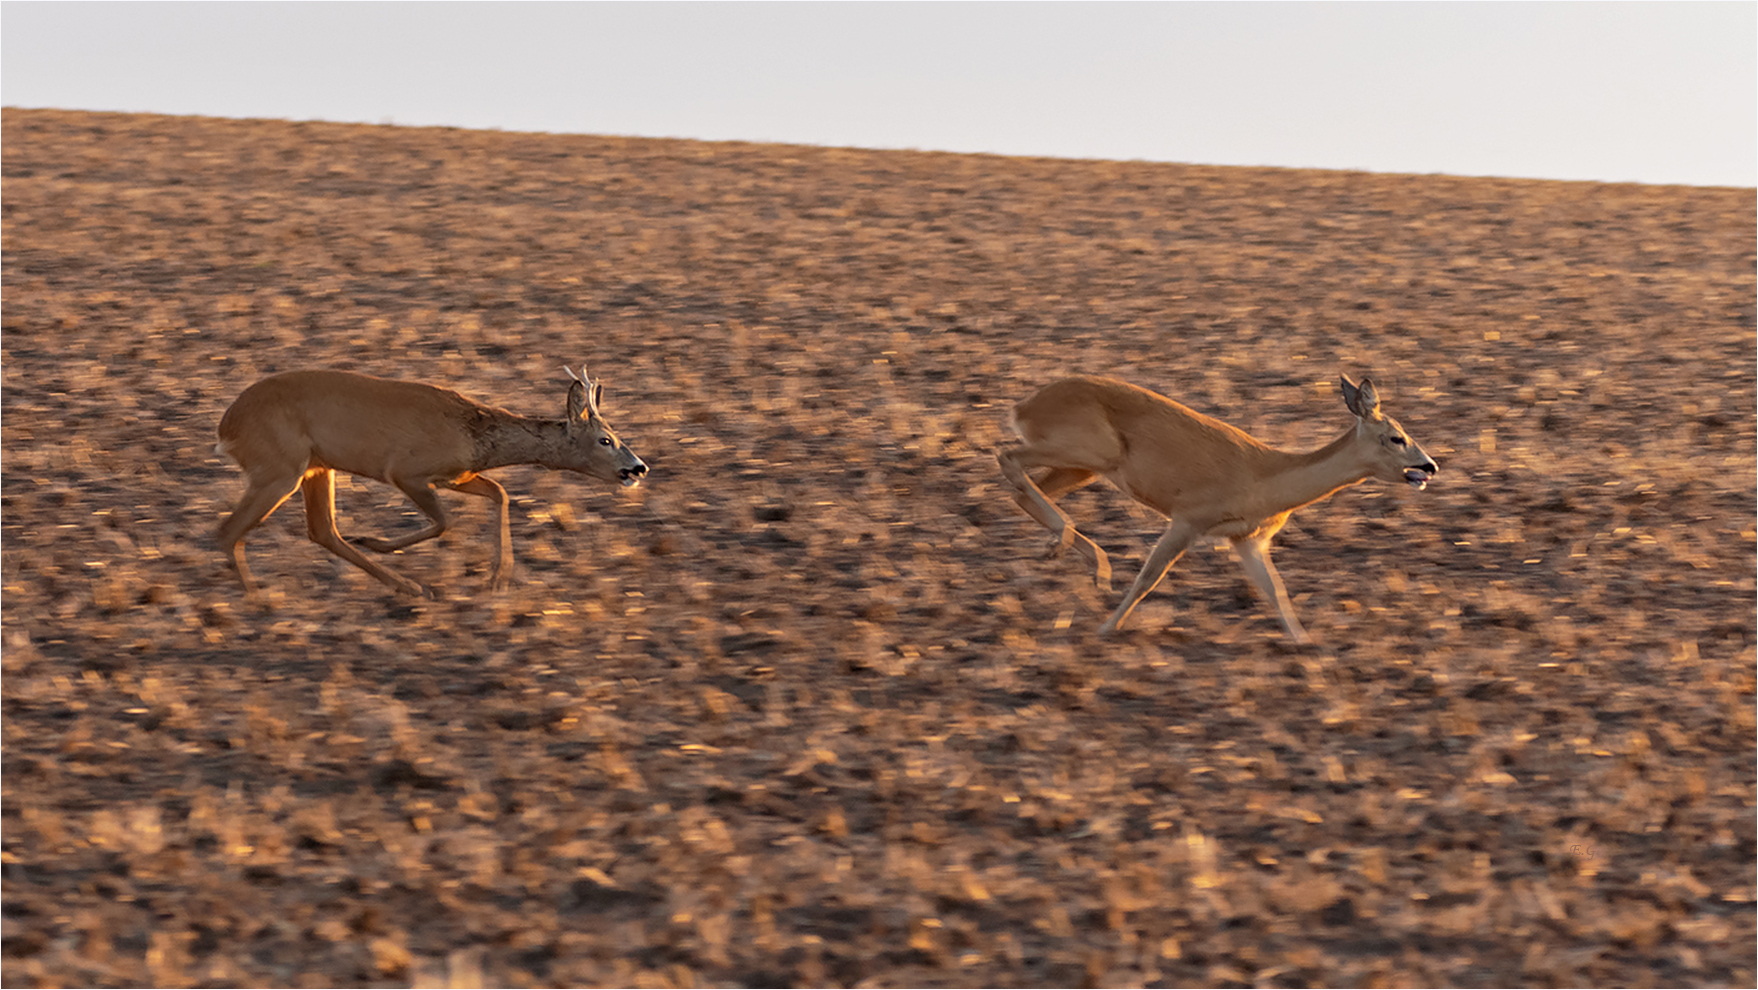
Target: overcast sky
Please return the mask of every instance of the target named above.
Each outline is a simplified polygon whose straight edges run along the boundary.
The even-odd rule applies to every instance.
[[[0,101],[7,105],[763,141],[1098,158],[1740,186],[1758,186],[1758,3],[1653,3],[113,3],[7,2],[0,5]]]

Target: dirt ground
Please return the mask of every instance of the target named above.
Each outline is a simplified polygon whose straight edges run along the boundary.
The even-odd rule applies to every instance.
[[[1754,190],[1378,175],[6,109],[4,115],[3,421],[4,981],[9,986],[426,986],[1753,985],[1754,979]],[[560,416],[570,363],[605,379],[605,414],[654,472],[635,492],[533,467],[496,471],[514,498],[515,588],[488,593],[493,518],[484,500],[446,493],[457,528],[388,562],[443,589],[437,602],[400,597],[307,541],[296,499],[251,537],[263,599],[247,601],[210,538],[243,481],[213,450],[217,419],[243,388],[272,371],[327,366],[432,382],[523,413]],[[1426,493],[1370,482],[1303,511],[1278,540],[1277,563],[1316,646],[1291,647],[1223,544],[1193,550],[1117,639],[1095,636],[1161,525],[1102,484],[1064,501],[1119,569],[1111,595],[1008,499],[994,459],[1012,402],[1074,370],[1126,377],[1293,450],[1321,446],[1348,426],[1337,375],[1373,376],[1386,406],[1442,465]],[[406,533],[420,518],[388,485],[357,481],[339,489],[344,533]]]

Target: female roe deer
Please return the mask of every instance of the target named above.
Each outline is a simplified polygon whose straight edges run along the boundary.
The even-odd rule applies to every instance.
[[[1341,380],[1344,403],[1358,420],[1348,432],[1319,450],[1297,454],[1271,448],[1240,430],[1151,391],[1112,379],[1080,375],[1054,382],[1014,407],[1013,425],[1025,442],[1002,450],[997,457],[1018,504],[1057,536],[1052,557],[1072,544],[1095,564],[1097,585],[1109,590],[1110,568],[1105,552],[1080,532],[1052,499],[1104,476],[1133,499],[1171,520],[1121,604],[1100,627],[1101,634],[1114,633],[1196,539],[1210,533],[1230,538],[1252,583],[1275,605],[1288,635],[1297,643],[1309,642],[1269,556],[1269,543],[1295,510],[1371,477],[1424,489],[1439,467],[1394,419],[1381,415],[1373,382]],[[1028,470],[1048,468],[1034,481]]]
[[[603,384],[589,379],[583,366],[568,390],[564,420],[530,418],[481,404],[449,389],[340,371],[295,371],[270,376],[245,389],[220,420],[216,450],[236,461],[246,474],[248,486],[235,511],[218,527],[217,538],[248,592],[257,590],[244,558],[242,539],[298,489],[303,492],[309,538],[390,587],[410,594],[434,596],[433,590],[369,559],[337,533],[334,504],[334,472],[338,470],[396,485],[432,522],[426,529],[395,539],[356,537],[350,542],[382,554],[441,536],[449,522],[434,489],[445,488],[494,499],[498,513],[498,550],[489,585],[496,590],[509,584],[512,568],[508,493],[480,471],[523,463],[576,472],[633,488],[648,473],[647,465],[621,442],[598,412]]]

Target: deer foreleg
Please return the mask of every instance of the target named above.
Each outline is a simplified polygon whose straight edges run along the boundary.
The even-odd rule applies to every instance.
[[[1274,605],[1289,637],[1296,643],[1309,643],[1310,638],[1295,615],[1291,601],[1269,555],[1269,536],[1263,536],[1233,541],[1246,574],[1262,595]]]
[[[449,527],[449,521],[444,509],[432,487],[424,483],[420,484],[392,479],[392,483],[402,491],[431,522],[427,527],[414,533],[390,539],[366,536],[348,538],[349,542],[380,553],[389,553],[441,536]]]
[[[1099,633],[1106,635],[1115,633],[1137,605],[1162,579],[1200,533],[1196,528],[1175,519],[1156,543],[1122,603],[1100,628]]]
[[[491,589],[498,590],[507,586],[511,581],[513,566],[510,531],[509,498],[504,488],[489,478],[477,475],[466,481],[450,485],[454,490],[488,498],[495,502],[498,517],[496,558],[490,580]]]

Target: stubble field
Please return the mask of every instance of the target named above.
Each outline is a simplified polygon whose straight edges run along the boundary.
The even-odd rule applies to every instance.
[[[1752,985],[1754,967],[1754,191],[1073,161],[6,109],[4,116],[3,498],[4,980],[7,985]],[[443,589],[436,602],[399,597],[305,540],[297,499],[251,536],[251,562],[268,593],[247,601],[210,538],[243,481],[212,449],[218,417],[244,387],[273,371],[327,366],[433,382],[520,412],[560,416],[568,363],[606,380],[605,415],[654,472],[635,493],[530,467],[495,472],[514,496],[515,588],[485,591],[494,538],[485,501],[447,493],[457,528],[388,562]],[[1069,494],[1064,504],[1119,568],[1116,594],[1098,594],[1079,556],[1043,560],[1048,536],[1007,498],[995,461],[1011,403],[1069,371],[1118,375],[1296,450],[1321,446],[1350,424],[1335,378],[1365,375],[1442,470],[1426,493],[1369,483],[1295,515],[1275,558],[1316,647],[1291,648],[1223,546],[1193,550],[1115,640],[1094,635],[1161,526],[1104,485]],[[420,525],[399,492],[358,481],[338,490],[345,534],[387,534]]]

